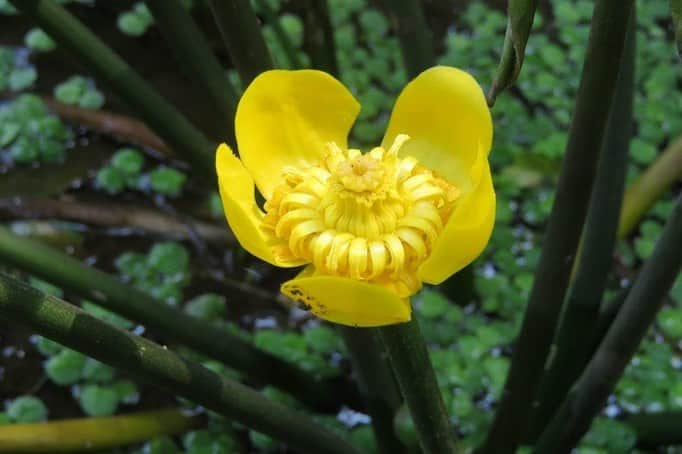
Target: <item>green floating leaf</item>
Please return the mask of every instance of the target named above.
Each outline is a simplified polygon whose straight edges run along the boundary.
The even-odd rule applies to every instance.
[[[79,401],[82,409],[88,416],[110,416],[114,414],[118,407],[119,398],[117,392],[110,387],[105,387],[98,385],[87,385],[82,388]]]
[[[117,194],[123,191],[126,186],[126,178],[124,173],[117,168],[110,166],[106,166],[98,171],[95,181],[96,186],[104,190],[110,194]]]
[[[136,3],[131,11],[124,12],[119,15],[117,21],[117,25],[120,31],[132,37],[138,37],[144,34],[153,22],[153,17],[144,3],[139,2]]]
[[[169,167],[161,166],[150,173],[149,178],[151,189],[160,194],[171,196],[175,196],[180,193],[187,178],[185,174],[175,169]]]
[[[114,376],[114,369],[111,367],[92,358],[88,358],[83,368],[82,378],[87,381],[93,383],[105,383],[111,381]]]
[[[526,45],[532,26],[536,8],[537,0],[510,0],[508,6],[508,18],[507,27],[501,59],[491,88],[488,95],[488,104],[493,105],[498,94],[513,83],[518,77],[523,63]]]
[[[54,49],[56,46],[56,44],[49,35],[42,30],[38,28],[32,28],[26,35],[24,39],[25,45],[35,51],[42,52],[47,52]]]
[[[131,148],[121,148],[111,157],[111,166],[130,176],[139,174],[144,164],[144,156],[138,150]]]
[[[16,423],[33,423],[47,420],[48,409],[42,401],[42,400],[34,396],[20,396],[13,400],[7,407],[7,416]]]
[[[58,343],[44,337],[40,336],[37,341],[36,345],[39,352],[45,356],[53,356],[57,354],[62,351],[65,347]]]
[[[336,331],[326,326],[316,326],[306,329],[303,333],[304,339],[309,349],[320,354],[330,354],[341,351],[343,348],[343,344]]]
[[[164,274],[170,276],[186,272],[189,264],[189,253],[181,244],[173,242],[156,243],[151,249],[147,258],[147,262],[151,267]]]
[[[28,67],[26,68],[18,68],[13,70],[10,74],[8,83],[10,91],[20,91],[30,86],[34,83],[37,78],[37,73],[34,67]]]
[[[177,446],[171,438],[167,436],[158,436],[153,439],[146,444],[143,450],[144,454],[177,454],[180,452]]]
[[[195,317],[210,321],[222,318],[226,315],[226,301],[224,297],[216,294],[210,293],[198,296],[188,302],[184,309],[187,313]]]
[[[81,378],[86,359],[86,357],[75,351],[69,349],[65,349],[49,359],[45,365],[45,370],[48,377],[54,382],[59,385],[65,386],[74,384]]]
[[[438,318],[444,315],[450,305],[446,298],[438,292],[431,290],[424,290],[420,295],[419,303],[417,306],[418,311],[423,317],[431,319]]]
[[[61,102],[72,105],[77,105],[81,107],[95,109],[100,108],[105,102],[104,96],[96,87],[93,80],[79,75],[75,75],[54,87],[54,96]]]

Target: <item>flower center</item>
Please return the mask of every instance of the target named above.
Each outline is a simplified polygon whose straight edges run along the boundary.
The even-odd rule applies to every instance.
[[[398,158],[398,150],[410,138],[400,134],[388,150],[378,147],[365,154],[355,149],[343,150],[333,143],[328,144],[326,155],[318,165],[305,168],[286,168],[283,173],[284,183],[277,188],[265,205],[264,227],[280,240],[275,253],[288,257],[307,260],[314,265],[316,274],[339,275],[382,285],[405,297],[415,293],[421,285],[417,276],[417,268],[429,255],[460,194],[458,189],[422,166],[412,157]]]

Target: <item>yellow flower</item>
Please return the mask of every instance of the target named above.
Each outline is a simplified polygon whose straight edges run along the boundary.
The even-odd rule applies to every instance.
[[[474,260],[486,246],[494,224],[495,198],[488,161],[492,138],[492,121],[481,88],[469,74],[455,68],[435,67],[425,71],[406,86],[395,104],[382,145],[364,154],[347,146],[347,137],[361,106],[341,83],[323,71],[267,71],[256,78],[246,90],[238,106],[235,123],[241,161],[224,143],[218,147],[216,162],[220,191],[228,223],[242,247],[259,258],[281,268],[308,265],[296,278],[282,284],[282,292],[325,320],[352,326],[377,326],[410,321],[410,297],[420,289],[423,282],[436,285]],[[253,181],[266,200],[262,210],[255,202]]]

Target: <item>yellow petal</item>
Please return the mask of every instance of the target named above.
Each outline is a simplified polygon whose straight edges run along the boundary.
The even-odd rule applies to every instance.
[[[437,66],[424,71],[406,86],[396,101],[383,142],[383,147],[389,147],[399,134],[406,134],[412,138],[401,147],[400,154],[404,156],[413,156],[419,160],[419,164],[434,170],[448,181],[465,190],[470,186],[471,182],[469,171],[480,153],[488,154],[491,146],[492,138],[492,119],[482,89],[471,75],[461,70],[451,67]]]
[[[490,168],[485,157],[481,157],[474,167],[476,176],[473,189],[462,195],[441,234],[434,245],[431,255],[423,262],[418,271],[421,280],[431,284],[438,284],[470,263],[480,255],[489,241],[494,223],[496,199],[491,176]]]
[[[406,322],[411,319],[411,313],[409,300],[401,298],[383,287],[352,279],[333,276],[318,276],[306,277],[310,274],[305,272],[296,278],[286,282],[282,285],[281,290],[284,294],[295,301],[300,303],[320,318],[343,325],[358,327],[373,327]]]
[[[253,177],[259,190],[266,199],[270,199],[273,190],[281,181],[281,174],[284,166],[305,166],[318,163],[326,151],[326,143],[335,142],[342,150],[346,148],[348,134],[360,109],[359,104],[348,90],[337,80],[325,72],[313,70],[273,70],[262,73],[249,85],[239,103],[235,121],[236,135],[241,159]]]
[[[232,231],[239,242],[248,252],[257,257],[276,266],[287,267],[300,266],[306,262],[289,258],[278,257],[273,250],[273,244],[277,244],[277,239],[261,227],[264,214],[256,204],[254,194],[254,182],[239,159],[234,156],[231,149],[225,144],[221,144],[217,149],[216,160],[216,168],[218,176],[220,193],[227,221]]]

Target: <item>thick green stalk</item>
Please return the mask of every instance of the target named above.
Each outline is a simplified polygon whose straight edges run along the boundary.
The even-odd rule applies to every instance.
[[[10,264],[91,300],[108,309],[140,323],[174,341],[181,343],[230,366],[263,383],[270,383],[289,392],[305,402],[315,406],[333,406],[339,399],[338,391],[334,392],[328,383],[317,382],[307,373],[297,367],[270,354],[210,323],[188,315],[161,302],[138,290],[127,286],[108,274],[88,266],[69,256],[42,244],[12,234],[4,228],[0,228],[0,260],[5,264]]]
[[[588,204],[617,77],[633,0],[597,0],[595,7],[589,41],[563,166],[532,291],[512,357],[512,362],[495,420],[484,447],[486,453],[499,453],[514,452],[526,429],[531,405],[535,397],[560,314]]]
[[[561,403],[572,384],[579,376],[592,352],[592,338],[598,317],[602,297],[612,265],[620,210],[622,203],[630,141],[632,134],[632,113],[635,51],[634,5],[614,99],[611,110],[580,248],[581,252],[575,278],[569,291],[557,336],[553,348],[552,361],[542,380],[530,424],[529,435],[531,440],[536,439]],[[584,333],[576,337],[577,332]]]
[[[674,28],[678,54],[682,57],[682,0],[670,0],[671,11],[672,15],[673,26]]]
[[[364,398],[369,413],[372,419],[372,424],[377,440],[380,454],[399,454],[406,451],[405,447],[396,436],[393,423],[394,418],[402,402],[387,356],[376,329],[356,328],[342,326],[338,327],[345,341],[360,390]]]
[[[303,64],[299,56],[299,53],[279,21],[279,18],[275,11],[273,11],[267,0],[254,0],[259,9],[262,10],[275,35],[287,57],[289,69],[298,69],[303,67]]]
[[[643,413],[630,415],[625,417],[624,422],[629,425],[636,431],[638,445],[644,445],[648,447],[657,448],[666,445],[678,445],[682,444],[682,412],[680,411],[668,411],[656,413]]]
[[[13,424],[0,426],[0,452],[53,453],[96,452],[143,442],[160,435],[179,435],[198,425],[202,419],[188,415],[177,409],[165,409],[108,417],[92,417],[60,420],[28,424]]]
[[[401,391],[412,417],[420,446],[425,454],[444,454],[457,452],[455,433],[444,405],[440,391],[425,342],[416,319],[414,318],[409,322],[383,327],[378,329],[387,351]]]
[[[436,63],[432,36],[419,0],[384,0],[389,17],[396,28],[395,30],[398,36],[406,69],[410,78],[416,77],[421,72]]]
[[[601,408],[636,351],[641,341],[652,324],[679,272],[682,264],[682,198],[680,197],[650,258],[646,261],[624,303],[609,330],[575,386],[536,444],[535,453],[569,453],[588,429],[592,420]]]
[[[274,68],[274,63],[264,40],[258,20],[249,0],[209,0],[208,2],[229,53],[245,87],[261,72]]]
[[[330,20],[328,4],[327,0],[301,0],[301,6],[299,11],[303,18],[305,30],[303,48],[310,57],[313,67],[330,73],[338,76],[338,65],[336,59],[336,54],[333,28]]]
[[[233,145],[237,144],[234,139],[234,120],[238,98],[236,91],[228,79],[225,70],[211,52],[210,47],[205,37],[188,12],[184,9],[179,0],[145,0],[161,31],[175,54],[180,64],[190,77],[201,85],[220,120],[224,130],[222,137]]]
[[[197,129],[119,56],[76,18],[53,0],[9,0],[21,13],[26,15],[50,35],[59,45],[72,53],[97,77],[109,85],[112,90],[138,113],[146,123],[171,145],[177,154],[190,162],[198,172],[215,181],[214,151],[216,146]]]
[[[220,376],[198,364],[187,360],[164,347],[124,330],[112,326],[70,304],[42,293],[9,276],[0,274],[0,312],[7,318],[17,323],[25,325],[39,334],[109,365],[127,372],[140,379],[177,395],[198,403],[209,409],[282,441],[304,452],[349,454],[358,452],[354,447],[308,417],[290,410],[278,403],[268,400],[255,390],[239,383]]]
[[[634,183],[627,188],[623,201],[618,233],[618,238],[624,238],[630,234],[644,215],[676,181],[682,178],[682,137],[679,137],[666,148],[663,153],[659,155],[655,162],[643,173],[638,178]]]
[[[503,48],[501,58],[491,87],[487,97],[488,103],[491,107],[499,93],[515,82],[520,73],[524,59],[526,43],[530,34],[537,5],[537,0],[510,0],[508,4],[508,19]]]

